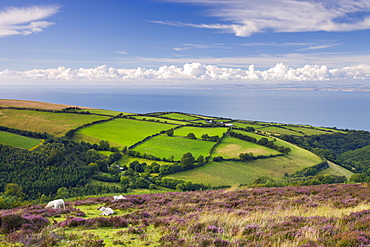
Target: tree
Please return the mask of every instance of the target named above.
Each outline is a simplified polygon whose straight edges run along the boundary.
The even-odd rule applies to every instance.
[[[186,138],[191,139],[196,139],[196,137],[194,133],[188,133],[186,137]]]
[[[110,150],[110,145],[108,141],[102,140],[99,142],[98,148],[99,150],[103,150],[108,151]]]
[[[172,129],[170,129],[166,131],[166,134],[169,136],[173,136],[174,132],[174,130]]]
[[[69,196],[69,192],[67,188],[63,187],[62,187],[58,189],[56,195],[57,198],[68,198]]]
[[[187,153],[185,153],[181,159],[181,164],[187,168],[188,169],[190,169],[194,167],[195,159],[193,155],[189,152]]]
[[[7,195],[14,196],[18,198],[21,198],[25,196],[24,192],[23,194],[23,189],[17,184],[13,183],[9,183],[5,185],[4,193]]]
[[[205,161],[204,157],[205,156],[201,155],[197,158],[196,162],[201,166],[204,165]]]

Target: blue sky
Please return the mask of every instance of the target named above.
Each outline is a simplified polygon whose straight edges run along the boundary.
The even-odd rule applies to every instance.
[[[133,81],[150,80],[155,81],[178,80],[215,81],[219,83],[234,82],[285,81],[345,81],[365,84],[370,82],[370,1],[366,0],[200,0],[46,0],[1,0],[0,5],[0,79],[13,80],[64,80]]]

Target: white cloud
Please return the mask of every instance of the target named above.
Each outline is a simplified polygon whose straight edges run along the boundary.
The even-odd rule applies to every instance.
[[[54,23],[42,20],[53,15],[57,13],[60,7],[56,6],[31,6],[33,7],[17,8],[13,7],[0,11],[0,37],[3,37],[13,35],[27,35],[40,32],[45,28],[49,26],[54,24]]]
[[[232,81],[243,82],[294,81],[319,81],[352,80],[370,80],[370,65],[364,64],[340,68],[329,69],[326,65],[307,65],[297,68],[293,68],[281,63],[276,64],[275,66],[265,70],[256,70],[254,65],[249,65],[247,69],[219,67],[214,65],[207,65],[199,63],[187,63],[182,66],[168,65],[161,66],[157,69],[147,69],[139,67],[135,69],[118,69],[104,65],[93,68],[87,68],[73,69],[64,67],[60,67],[55,69],[37,69],[25,71],[17,71],[5,70],[0,72],[0,79],[25,79],[73,81],[119,81],[123,82],[128,81],[141,81],[146,80],[155,82],[158,81],[167,81],[171,82],[177,80],[192,82],[193,81],[214,81],[225,82]]]
[[[339,0],[335,1],[329,0],[261,0],[257,1],[251,0],[234,0],[230,1],[220,0],[161,0],[169,2],[199,4],[208,7],[210,16],[216,17],[226,24],[219,23],[209,24],[200,24],[173,22],[156,21],[155,23],[178,26],[186,26],[199,28],[216,29],[231,33],[237,36],[247,37],[259,32],[263,32],[267,30],[275,32],[283,32],[336,31],[346,31],[365,30],[370,29],[370,1],[366,0]],[[363,16],[365,12],[367,15]]]

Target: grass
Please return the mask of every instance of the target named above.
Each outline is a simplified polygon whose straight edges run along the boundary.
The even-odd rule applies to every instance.
[[[238,122],[232,122],[232,124],[238,128],[242,128],[251,127],[255,128],[255,129],[264,127],[265,126],[254,124],[249,124]]]
[[[93,115],[82,114],[64,113],[57,113],[36,111],[24,110],[0,109],[0,125],[12,128],[30,131],[43,133],[44,132],[57,136],[62,136],[70,130],[78,127],[88,123],[109,118],[109,117]]]
[[[288,135],[303,136],[303,134],[298,132],[292,131],[285,128],[272,126],[268,126],[270,127],[259,128],[258,130],[265,133],[270,133],[283,135],[282,134]]]
[[[19,135],[7,132],[0,131],[0,143],[2,144],[20,148],[29,149],[30,149],[36,146],[41,143],[41,140],[39,139],[32,138]]]
[[[285,173],[291,174],[306,167],[315,165],[321,162],[321,158],[314,154],[306,150],[281,140],[277,139],[275,143],[280,146],[287,146],[292,150],[288,155],[265,159],[261,159],[245,162],[224,161],[220,162],[211,162],[202,167],[196,168],[192,170],[177,173],[166,176],[169,177],[197,183],[209,184],[212,186],[227,185],[231,185],[243,183],[250,183],[254,181],[259,177],[266,176],[276,180],[282,179]]]
[[[199,119],[198,117],[191,116],[186,114],[176,113],[170,113],[166,114],[160,115],[160,117],[167,117],[173,119],[180,120],[184,120],[191,121]]]
[[[134,148],[135,151],[139,151],[141,154],[145,153],[154,155],[155,157],[164,158],[169,158],[173,155],[175,160],[180,160],[185,153],[191,152],[196,159],[199,155],[208,156],[211,149],[216,143],[215,142],[205,141],[190,139],[174,137],[169,137],[166,135],[161,135],[150,139]]]
[[[88,111],[93,114],[100,114],[112,116],[116,116],[121,113],[124,115],[131,115],[134,113],[129,113],[117,111],[108,110],[100,109],[84,109],[81,111]]]
[[[81,129],[76,132],[77,135],[73,137],[73,141],[86,141],[92,143],[96,143],[101,140],[105,140],[110,142],[112,146],[119,148],[125,146],[130,146],[142,140],[147,137],[168,129],[173,128],[173,125],[161,123],[141,121],[137,120],[127,119],[114,119],[114,120],[106,122],[95,124]]]
[[[174,131],[174,135],[177,136],[186,136],[190,133],[194,133],[196,137],[196,138],[201,139],[201,136],[204,134],[208,134],[209,136],[213,136],[217,135],[220,137],[226,132],[228,128],[222,127],[191,127],[186,126],[179,128]]]
[[[328,175],[345,176],[348,180],[354,173],[332,162],[328,161],[329,168],[328,168],[324,170],[319,172],[317,175]]]
[[[305,136],[306,135],[314,135],[329,134],[334,132],[329,132],[313,128],[296,127],[294,126],[286,126],[285,128],[299,132],[303,132]]]
[[[240,130],[232,130],[232,132],[238,133],[252,137],[256,138],[257,141],[261,139],[262,138],[266,138],[270,141],[274,140],[275,138],[270,137],[262,135],[256,134],[257,133],[248,132]]]
[[[169,123],[179,125],[185,125],[189,123],[185,121],[180,121],[169,119],[161,118],[157,117],[143,116],[134,116],[135,119],[145,120],[156,121],[156,122]]]
[[[239,154],[242,153],[252,153],[255,155],[253,156],[262,155],[274,155],[279,154],[281,153],[277,151],[257,144],[241,140],[236,138],[231,137],[227,137],[222,139],[220,143],[217,145],[212,154],[212,157],[221,156],[224,158],[228,159],[233,158],[239,158]]]

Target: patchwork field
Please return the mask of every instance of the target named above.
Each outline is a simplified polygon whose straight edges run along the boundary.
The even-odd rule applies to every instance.
[[[285,173],[293,173],[304,168],[315,165],[321,162],[321,158],[314,154],[306,150],[281,140],[276,140],[276,145],[288,147],[292,150],[288,155],[265,159],[259,159],[246,162],[238,162],[230,161],[214,162],[208,163],[204,166],[190,170],[169,175],[167,177],[198,183],[202,180],[204,184],[209,184],[213,186],[238,184],[242,183],[250,183],[261,177],[266,176],[276,180],[282,179]]]
[[[316,135],[329,134],[334,132],[329,132],[313,128],[296,127],[292,126],[284,126],[284,128],[285,128],[299,132],[301,132],[305,135]]]
[[[0,144],[7,145],[20,148],[29,149],[30,149],[36,146],[41,143],[41,140],[33,138],[23,136],[7,132],[0,131]]]
[[[170,119],[166,119],[157,117],[143,116],[134,116],[135,119],[144,120],[157,121],[155,122],[169,123],[179,125],[185,125],[189,123],[185,121],[179,121]]]
[[[221,156],[226,159],[237,158],[239,158],[239,154],[242,153],[253,153],[255,157],[256,156],[261,155],[267,155],[265,156],[279,154],[281,153],[277,151],[257,144],[241,140],[236,138],[230,137],[226,137],[221,140],[221,141],[216,147],[213,152],[211,157]]]
[[[232,122],[233,125],[238,128],[244,128],[251,127],[255,128],[255,129],[264,127],[265,126],[254,124],[250,124],[238,122]]]
[[[290,135],[303,136],[304,134],[290,130],[280,127],[270,126],[268,127],[259,128],[258,131],[260,131],[266,133],[281,134]]]
[[[172,119],[183,120],[191,121],[199,119],[198,117],[190,116],[185,114],[177,113],[170,113],[161,115],[159,116],[163,117],[167,117]]]
[[[273,141],[275,138],[270,137],[262,135],[257,134],[250,132],[248,132],[240,130],[232,130],[232,132],[238,133],[252,137],[256,138],[257,141],[261,139],[262,138],[266,138],[270,141]]]
[[[210,136],[216,136],[222,137],[223,133],[225,133],[226,132],[228,128],[222,127],[191,127],[186,126],[179,128],[174,131],[174,135],[177,136],[186,136],[190,133],[195,133],[193,134],[197,137],[195,138],[201,139],[201,137],[203,134],[207,134]]]
[[[114,120],[96,124],[78,130],[73,138],[76,141],[85,141],[95,143],[97,143],[101,140],[105,140],[110,142],[112,146],[117,147],[130,146],[146,138],[147,137],[168,129],[173,128],[173,125],[169,124],[128,119],[114,119]]]
[[[143,154],[144,153],[151,154],[156,157],[163,158],[169,158],[174,155],[174,160],[180,160],[185,153],[190,152],[196,159],[199,155],[208,156],[210,151],[215,144],[215,142],[205,141],[190,139],[174,137],[169,137],[166,135],[161,135],[152,138],[139,145],[134,148],[135,151],[138,151]]]
[[[0,125],[12,128],[30,131],[43,133],[44,132],[57,136],[61,136],[65,134],[70,130],[91,122],[107,119],[110,118],[105,116],[89,115],[85,114],[63,113],[57,113],[36,111],[22,110],[4,109],[0,109]]]

